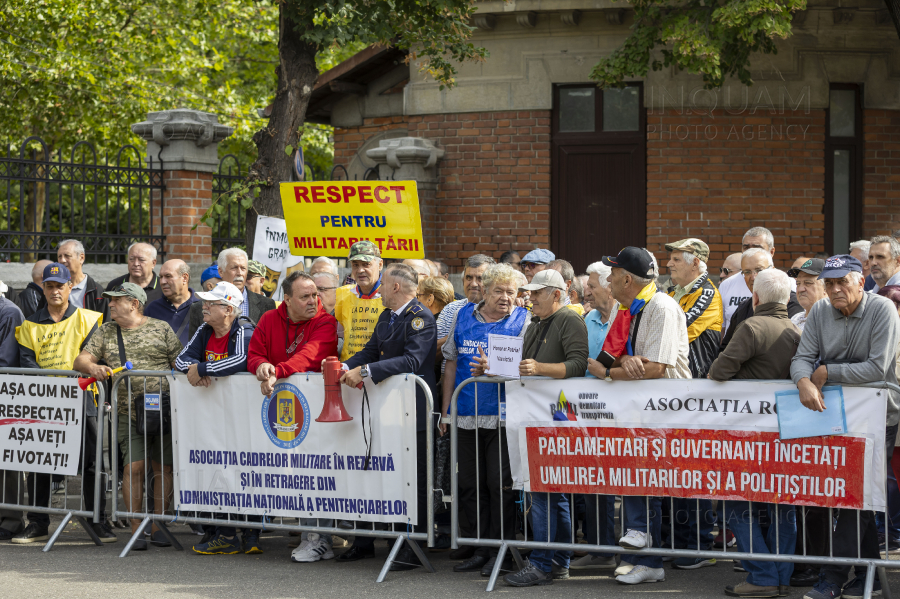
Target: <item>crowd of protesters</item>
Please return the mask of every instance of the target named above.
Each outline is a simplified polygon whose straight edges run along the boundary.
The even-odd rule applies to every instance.
[[[218,378],[246,372],[254,374],[264,395],[272,394],[276,381],[300,372],[319,372],[326,356],[341,356],[344,384],[377,383],[396,373],[416,373],[430,385],[442,418],[439,423],[424,413],[424,396],[418,397],[419,503],[424,505],[425,428],[434,425],[446,435],[453,391],[466,379],[486,373],[488,334],[523,337],[520,375],[626,381],[668,378],[793,379],[805,408],[822,412],[824,384],[897,383],[900,329],[900,241],[893,235],[852,242],[845,255],[796,257],[787,273],[775,268],[776,242],[770,230],[754,226],[743,235],[741,252],[726,256],[714,277],[708,244],[694,237],[665,244],[668,288],[662,289],[658,259],[646,248],[630,247],[592,263],[583,274],[545,248],[466,257],[459,294],[453,289],[446,264],[431,260],[405,260],[387,265],[375,243],[355,242],[346,258],[350,273],[342,286],[338,264],[325,256],[283,278],[283,302],[272,301],[267,269],[236,247],[223,250],[193,289],[189,264],[170,259],[157,268],[157,250],[139,242],[129,247],[127,272],[102,289],[84,270],[85,248],[74,238],[58,244],[57,260],[36,262],[27,289],[0,297],[0,367],[74,369],[102,381],[128,360],[139,370],[179,370],[193,386],[209,387]],[[630,550],[658,547],[704,550],[725,545],[745,552],[822,555],[879,558],[880,552],[900,547],[900,488],[891,465],[900,417],[900,395],[890,389],[884,436],[887,460],[888,519],[866,511],[830,522],[827,510],[782,505],[622,496],[621,534],[615,538],[615,496],[529,493],[518,511],[502,414],[504,388],[480,382],[463,388],[457,399],[459,502],[464,538],[515,539],[523,516],[534,541],[572,543],[574,530],[590,545],[617,546]],[[666,577],[663,557],[634,552],[577,554],[548,548],[532,550],[520,569],[508,553],[499,568],[509,586],[534,586],[567,579],[571,570],[610,572],[622,585],[662,582]],[[122,466],[122,494],[129,511],[140,512],[143,500],[159,514],[172,510],[172,450],[162,437],[142,437],[126,400],[119,403],[117,448]],[[788,586],[807,587],[805,599],[862,598],[866,572],[844,567],[747,560],[733,564],[747,579],[724,587],[726,595],[742,597],[785,597]],[[336,556],[331,535],[303,533],[290,557],[296,562],[354,561],[373,556],[372,537],[358,536],[348,550]],[[259,527],[237,529],[225,519],[220,526],[206,527],[194,551],[203,554],[260,553]],[[1,472],[0,503],[46,507],[50,503],[51,475]],[[0,510],[0,539],[23,545],[49,539],[49,515]],[[489,575],[497,565],[498,549],[463,546],[451,553],[455,571]],[[85,395],[83,474],[93,476],[98,410]],[[165,378],[132,379],[131,401],[145,393],[168,394]],[[47,327],[65,328],[69,342],[51,356],[41,348]],[[104,543],[117,541],[100,496],[101,520],[91,530]],[[716,565],[716,559],[679,556],[670,566],[687,571]],[[419,567],[416,553],[404,547],[391,569]],[[132,548],[170,542],[155,527]],[[311,519],[301,525],[332,528],[334,521]],[[83,485],[84,501],[93,506],[93,485]],[[144,488],[148,469],[153,472],[153,488]],[[123,381],[118,396],[128,397]]]

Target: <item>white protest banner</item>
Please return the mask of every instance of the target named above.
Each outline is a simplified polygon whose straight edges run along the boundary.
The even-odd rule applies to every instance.
[[[885,467],[884,449],[886,392],[880,389],[844,387],[848,434],[783,441],[779,437],[774,393],[792,388],[787,382],[731,381],[723,384],[708,380],[672,379],[610,383],[586,377],[562,380],[530,379],[507,383],[507,434],[513,477],[518,488],[538,492],[591,493],[742,500],[884,511]]]
[[[77,379],[60,377],[12,375],[0,374],[0,470],[59,474],[68,476],[77,474],[81,444],[84,394],[77,384]]]
[[[277,301],[282,301],[281,283],[287,275],[296,270],[299,264],[299,271],[304,269],[304,256],[291,256],[288,244],[285,219],[265,216],[258,216],[255,233],[252,259],[261,262],[267,269],[265,281],[263,285],[263,294]]]
[[[488,368],[487,373],[492,375],[510,378],[519,378],[519,366],[521,359],[524,337],[489,334],[488,339],[489,352],[488,357]]]
[[[176,375],[172,393],[176,509],[182,510],[309,518],[331,518],[375,522],[416,522],[416,438],[415,381],[406,376],[395,376],[376,385],[366,382],[371,406],[371,458],[368,470],[364,470],[367,453],[361,422],[362,390],[341,386],[345,407],[354,419],[346,422],[316,422],[324,404],[324,382],[321,374],[303,374],[278,381],[272,397],[262,397],[256,377],[240,375],[214,380],[210,388],[192,387],[184,376]]]

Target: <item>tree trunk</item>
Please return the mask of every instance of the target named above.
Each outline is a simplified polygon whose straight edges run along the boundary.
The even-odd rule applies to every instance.
[[[298,147],[301,131],[310,97],[318,75],[315,59],[318,49],[317,45],[303,40],[301,33],[313,24],[296,23],[286,13],[286,2],[281,2],[279,28],[279,65],[277,69],[277,89],[268,126],[255,134],[253,140],[258,149],[258,158],[250,168],[249,179],[260,185],[260,195],[254,199],[253,210],[247,211],[246,241],[248,254],[252,257],[257,215],[283,218],[279,184],[291,180],[293,156],[284,152],[287,146]]]

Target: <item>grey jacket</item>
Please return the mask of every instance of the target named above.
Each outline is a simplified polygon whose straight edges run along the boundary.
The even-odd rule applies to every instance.
[[[791,377],[795,384],[805,377],[811,377],[819,360],[827,365],[829,383],[839,383],[852,384],[886,382],[897,385],[896,364],[898,344],[900,340],[900,318],[893,302],[882,296],[866,293],[852,315],[846,317],[828,302],[817,302],[810,310],[798,348],[791,365]],[[888,392],[887,426],[896,425],[900,420],[900,394],[892,390]]]

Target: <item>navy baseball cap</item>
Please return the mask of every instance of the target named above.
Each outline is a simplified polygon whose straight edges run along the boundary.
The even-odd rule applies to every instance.
[[[653,263],[653,259],[648,251],[634,246],[629,246],[622,249],[616,257],[604,256],[601,260],[604,265],[616,268],[621,268],[634,275],[641,278],[652,278],[654,274]]]
[[[830,257],[825,262],[824,268],[818,278],[823,279],[841,278],[852,272],[863,273],[862,266],[859,260],[852,256],[847,254],[842,254]]]
[[[58,263],[51,263],[44,268],[43,275],[43,282],[52,282],[65,283],[70,281],[71,277],[69,269],[65,265]]]
[[[521,258],[521,263],[526,263],[545,264],[555,260],[555,254],[548,250],[539,248],[531,251]]]

